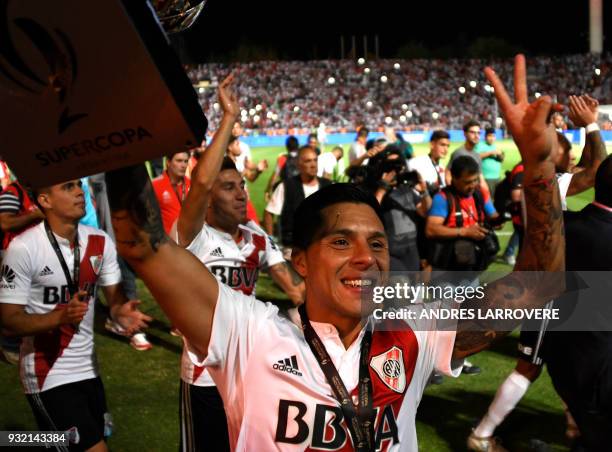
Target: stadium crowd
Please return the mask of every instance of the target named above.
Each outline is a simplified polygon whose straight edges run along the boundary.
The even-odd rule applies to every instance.
[[[189,78],[195,86],[204,81],[210,83],[209,88],[203,86],[199,90],[200,102],[214,130],[221,116],[219,104],[214,99],[219,75],[231,71],[236,74],[241,108],[241,120],[245,128],[259,132],[294,129],[299,130],[316,128],[322,121],[330,132],[349,131],[362,122],[372,130],[385,125],[404,129],[458,129],[472,117],[478,117],[481,122],[496,126],[499,115],[494,102],[495,96],[480,69],[487,64],[492,64],[505,74],[511,73],[512,59],[488,61],[476,59],[418,60],[377,60],[358,62],[349,60],[335,61],[268,61],[249,63],[199,65],[188,69]],[[565,104],[569,94],[592,93],[603,105],[612,103],[612,55],[577,54],[576,55],[530,58],[530,86],[534,93],[558,93],[556,101]]]
[[[348,447],[359,451],[418,450],[414,417],[424,388],[449,376],[487,372],[465,360],[504,333],[462,323],[452,332],[370,329],[361,324],[361,299],[373,282],[364,274],[389,270],[449,285],[457,281],[436,279],[440,271],[461,271],[473,285],[501,251],[495,231],[510,220],[517,237],[503,256],[516,270],[499,284],[490,284],[483,306],[497,306],[505,296],[513,307],[537,308],[562,294],[563,282],[523,281],[520,270],[612,270],[612,157],[608,157],[597,123],[599,101],[612,101],[610,87],[599,82],[610,77],[610,57],[575,56],[529,60],[534,77],[527,80],[523,59],[496,62],[481,76],[483,61],[295,62],[268,62],[232,66],[206,65],[191,70],[192,82],[208,78],[217,89],[200,93],[214,135],[200,148],[168,153],[162,173],[150,174],[143,165],[33,190],[5,176],[0,201],[0,228],[3,234],[0,307],[5,355],[19,363],[26,396],[41,430],[71,431],[71,450],[104,451],[112,426],[93,350],[93,306],[98,285],[108,305],[108,329],[127,338],[137,351],[152,348],[143,333],[152,319],[139,311],[133,274],[140,276],[171,321],[175,333],[184,337],[180,390],[181,450],[295,450]],[[551,363],[552,383],[567,407],[568,434],[578,447],[596,451],[609,445],[612,408],[610,333],[560,335],[547,342],[546,325],[538,325],[521,334],[517,367],[500,388],[478,427],[465,433],[470,451],[505,451],[493,434],[540,373],[543,363]],[[263,219],[252,207],[245,180],[254,181],[268,168],[268,162],[255,162],[249,148],[240,140],[245,128],[310,129],[322,122],[332,130],[357,128],[354,144],[325,152],[314,134],[303,147],[290,135],[267,184]],[[523,158],[507,176],[501,173],[504,154],[495,144],[496,115],[503,116]],[[258,276],[264,270],[285,293],[291,305],[287,310],[254,299]],[[429,154],[417,157],[391,127],[432,127]],[[573,157],[571,145],[559,130],[565,121],[586,129],[586,143],[578,163]],[[580,212],[566,214],[566,231],[562,220],[567,198],[595,187],[595,200]],[[559,372],[559,361],[582,360],[584,346],[592,350],[583,373]],[[462,127],[466,138],[459,148],[451,150],[448,128]],[[554,100],[546,96],[527,102],[527,81],[532,91],[559,93]],[[527,294],[512,295],[502,289],[517,286]],[[370,139],[370,131],[384,129],[385,138]],[[514,84],[515,103],[503,88]],[[215,77],[231,69],[233,74],[221,81]],[[15,336],[22,350],[15,357]]]

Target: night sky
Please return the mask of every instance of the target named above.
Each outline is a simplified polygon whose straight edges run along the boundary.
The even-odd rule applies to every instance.
[[[433,56],[448,57],[463,57],[477,38],[493,36],[502,38],[516,49],[532,54],[560,54],[588,52],[588,0],[558,1],[542,0],[474,1],[441,2],[437,1],[381,0],[361,4],[345,0],[311,0],[307,2],[282,1],[278,0],[252,1],[209,0],[195,26],[173,42],[182,50],[183,58],[194,62],[209,62],[235,59],[239,49],[255,46],[280,59],[306,59],[340,58],[340,35],[345,34],[346,52],[350,49],[351,35],[356,35],[358,54],[363,54],[363,35],[367,33],[370,52],[374,52],[374,34],[380,35],[380,57],[394,57],[403,45],[411,43],[425,47]],[[611,4],[604,11],[604,34],[612,35]],[[604,48],[609,51],[611,38],[604,42]]]

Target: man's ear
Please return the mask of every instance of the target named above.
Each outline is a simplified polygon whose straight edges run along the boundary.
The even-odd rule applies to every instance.
[[[303,278],[307,278],[307,272],[306,253],[305,251],[297,248],[292,248],[291,260],[294,270]]]
[[[38,194],[37,201],[40,206],[45,209],[47,209],[51,207],[49,200],[49,195],[47,192],[43,192]]]

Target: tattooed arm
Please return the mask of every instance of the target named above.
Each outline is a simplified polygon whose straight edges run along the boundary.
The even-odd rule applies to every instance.
[[[108,172],[106,177],[111,216],[118,252],[132,267],[145,283],[153,296],[174,325],[189,339],[191,345],[202,355],[206,355],[218,293],[218,283],[202,263],[190,253],[172,242],[165,234],[157,201],[145,165],[139,165]]]
[[[581,158],[577,166],[583,170],[573,175],[568,189],[567,196],[575,195],[593,187],[595,182],[595,176],[600,164],[607,156],[607,152],[606,147],[600,132],[596,130],[586,134],[586,141]],[[570,96],[569,102],[570,118],[575,125],[581,127],[585,127],[589,124],[596,122],[598,115],[598,101],[586,95],[584,96]]]
[[[484,299],[477,302],[481,309],[495,308],[527,309],[540,307],[564,291],[564,281],[562,272],[565,268],[565,245],[563,231],[563,221],[559,193],[555,178],[555,167],[550,155],[554,136],[554,129],[545,122],[553,104],[549,96],[544,96],[529,104],[527,94],[525,59],[520,54],[515,61],[514,78],[516,103],[512,102],[501,81],[491,68],[485,69],[485,74],[495,89],[496,96],[509,128],[521,154],[525,166],[524,181],[524,190],[527,209],[527,225],[523,248],[513,273],[487,286]],[[490,345],[492,341],[506,334],[518,325],[520,321],[504,321],[502,326],[476,319],[459,322],[454,350],[454,358],[461,358],[482,350]]]
[[[294,271],[292,267],[285,262],[282,262],[269,268],[269,273],[274,282],[287,294],[294,304],[296,306],[300,305],[304,300],[305,296],[305,287],[303,279]]]

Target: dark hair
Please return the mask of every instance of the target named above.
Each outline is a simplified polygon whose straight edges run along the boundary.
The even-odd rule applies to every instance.
[[[317,139],[318,142],[318,137],[317,133],[311,133],[308,135],[308,139],[309,141],[312,137],[313,138]]]
[[[291,135],[286,139],[285,144],[287,151],[289,152],[298,150],[299,146],[299,144],[298,140],[295,136]]]
[[[350,183],[339,183],[327,186],[319,190],[302,201],[299,205],[295,212],[294,217],[293,246],[298,249],[305,250],[316,240],[321,232],[325,220],[322,214],[323,209],[336,204],[342,203],[365,204],[370,206],[374,211],[382,223],[384,224],[382,211],[378,202],[372,194]]]
[[[437,140],[444,139],[450,139],[450,135],[447,131],[443,130],[435,130],[432,134],[430,138],[430,142],[439,141]]]
[[[596,201],[609,207],[612,207],[612,155],[609,155],[600,165],[596,174],[594,188],[595,186],[595,199]]]
[[[496,130],[495,129],[491,127],[487,127],[485,130],[485,135],[496,134]]]
[[[473,120],[470,120],[466,123],[464,124],[463,129],[464,132],[467,132],[469,128],[476,126],[480,127],[480,126],[479,122],[476,121],[472,119]]]
[[[479,173],[479,166],[477,161],[473,157],[466,155],[456,158],[453,162],[451,168],[451,174],[453,178],[460,178],[464,173],[471,174]]]
[[[226,156],[223,159],[222,164],[220,170],[220,172],[226,170],[231,170],[238,171],[234,162],[230,157]]]
[[[190,151],[186,150],[182,151],[178,151],[171,153],[167,154],[166,157],[167,161],[169,161],[173,159],[175,155],[185,153],[189,156],[188,157],[190,156]]]
[[[367,137],[369,133],[369,129],[365,128],[367,127],[363,127],[358,130],[357,137]]]

